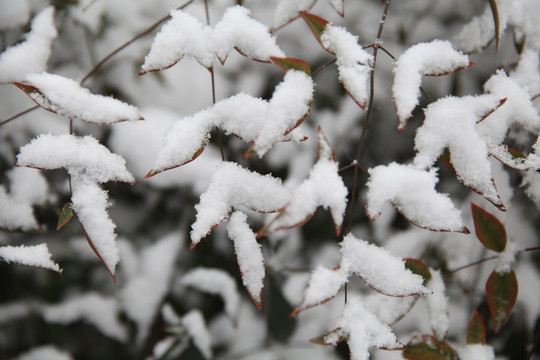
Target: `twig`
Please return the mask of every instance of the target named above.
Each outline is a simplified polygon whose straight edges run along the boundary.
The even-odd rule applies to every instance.
[[[37,105],[22,111],[0,122],[0,126],[1,126],[11,121],[28,113],[33,111],[40,107]]]
[[[478,265],[485,262],[493,260],[499,258],[499,255],[496,255],[481,259],[472,263],[458,267],[458,268],[451,270],[448,271],[448,274],[452,274],[465,269],[471,267]],[[521,253],[540,250],[540,246],[538,247],[533,247],[524,249],[517,252],[517,254],[521,254]]]
[[[337,60],[337,58],[334,58],[334,59],[330,61],[323,65],[312,73],[312,76],[314,76],[322,70],[326,68],[328,66],[336,62]]]

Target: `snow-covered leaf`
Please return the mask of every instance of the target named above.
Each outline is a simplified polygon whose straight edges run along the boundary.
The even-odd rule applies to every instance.
[[[17,230],[19,229],[25,231],[37,230],[40,226],[34,216],[32,205],[29,203],[15,200],[11,195],[7,193],[6,188],[2,185],[0,185],[0,228],[11,230]]]
[[[534,166],[528,160],[526,156],[517,150],[506,146],[501,144],[497,144],[489,143],[488,148],[490,155],[498,160],[505,165],[517,170],[525,171],[530,169]]]
[[[82,87],[74,80],[57,75],[43,72],[38,74],[29,74],[25,77],[23,82],[14,83],[40,106],[47,110],[72,119],[80,119],[91,123],[102,124],[109,124],[127,120],[134,121],[143,119],[138,113],[137,108],[133,106],[113,98],[91,93],[88,89]]]
[[[207,359],[211,359],[213,356],[211,345],[211,334],[207,328],[206,323],[202,314],[199,310],[192,310],[181,317],[181,324],[186,330],[189,335],[192,339],[194,344],[206,360]]]
[[[481,317],[477,309],[475,309],[468,326],[467,331],[467,339],[466,341],[468,345],[475,344],[486,344],[486,330],[484,322]]]
[[[222,17],[213,30],[209,25],[204,25],[191,15],[181,10],[173,10],[170,14],[171,18],[156,36],[139,74],[141,75],[151,71],[157,71],[166,69],[174,65],[184,57],[189,57],[196,60],[208,69],[212,69],[216,55],[223,64],[231,50],[236,49],[242,54],[259,61],[270,62],[270,56],[282,57],[286,56],[279,48],[265,25],[251,18],[249,9],[241,6],[235,6],[227,9]]]
[[[284,207],[290,198],[290,191],[282,185],[280,180],[269,175],[262,175],[243,168],[232,162],[224,162],[217,169],[206,192],[201,195],[199,203],[195,207],[197,213],[196,220],[192,225],[191,237],[193,249],[213,228],[226,219],[232,209],[241,206],[260,212],[275,212]]]
[[[319,43],[323,46],[322,43],[321,37],[326,28],[329,23],[328,21],[320,17],[305,11],[300,11],[300,15],[308,25]],[[329,51],[328,49],[325,50]]]
[[[62,271],[59,266],[51,259],[51,255],[46,244],[38,244],[40,245],[26,246],[13,246],[9,245],[0,247],[0,258],[7,263],[15,263],[21,265],[53,270],[61,273]]]
[[[332,149],[320,127],[318,129],[318,151],[319,159],[310,172],[309,178],[305,180],[294,190],[291,200],[287,205],[271,222],[258,232],[259,237],[282,229],[286,229],[302,225],[308,221],[319,206],[329,209],[334,223],[336,234],[340,235],[342,223],[346,208],[348,191],[338,173],[338,166]]]
[[[493,323],[493,329],[495,333],[498,333],[501,329],[509,315],[517,299],[518,291],[518,281],[514,270],[503,273],[499,273],[495,271],[491,274],[486,284],[486,298]]]
[[[423,285],[425,285],[431,278],[431,273],[428,266],[422,261],[417,259],[407,258],[403,260],[406,262],[405,263],[405,267],[413,273],[422,276],[424,280],[423,281]]]
[[[488,159],[488,149],[485,138],[478,131],[477,122],[495,109],[500,106],[500,100],[497,96],[489,95],[475,96],[468,96],[459,98],[449,97],[441,99],[429,105],[425,111],[425,121],[417,131],[415,139],[415,147],[417,151],[414,163],[418,168],[430,168],[447,147],[450,153],[450,160],[458,177],[465,185],[485,198],[503,211],[504,206],[500,198],[493,180],[491,165]],[[481,122],[489,121],[489,117]]]
[[[10,47],[0,54],[0,82],[11,82],[22,81],[26,74],[44,72],[47,68],[47,63],[51,52],[53,40],[58,36],[54,22],[54,7],[50,6],[41,11],[32,21],[31,30],[26,36],[25,41],[14,46]]]
[[[280,0],[276,7],[274,15],[274,20],[273,31],[279,29],[300,16],[301,12],[309,11],[313,7],[317,0]]]
[[[448,332],[450,321],[448,299],[445,294],[445,290],[446,288],[440,271],[431,269],[431,278],[426,287],[433,293],[426,297],[427,302],[431,328],[436,338],[441,341],[444,341]]]
[[[410,360],[423,360],[427,359],[434,360],[459,360],[458,354],[448,343],[444,342],[441,343],[437,338],[429,335],[421,335],[414,338],[406,345],[406,349],[403,353],[403,358]]]
[[[310,339],[310,342],[321,345],[335,345],[342,342],[347,340],[346,336],[344,335],[342,330],[341,328],[337,328],[337,329],[332,330],[312,339]]]
[[[392,163],[386,166],[381,165],[369,170],[370,178],[367,184],[368,189],[367,200],[367,214],[372,219],[378,218],[387,202],[391,202],[393,206],[411,222],[417,226],[437,231],[447,231],[468,232],[461,219],[460,211],[456,209],[447,195],[439,193],[434,189],[438,181],[438,177],[435,168],[428,171],[421,170],[411,165],[404,165]]]
[[[247,223],[247,216],[243,213],[239,211],[235,211],[231,216],[227,228],[229,238],[233,239],[237,261],[239,265],[243,283],[256,306],[260,310],[262,306],[262,293],[265,274],[264,259],[260,246],[257,242],[255,235]]]
[[[398,130],[403,132],[415,107],[419,104],[420,90],[423,75],[430,75],[435,76],[445,75],[469,67],[473,65],[467,56],[455,50],[449,41],[435,40],[429,43],[423,43],[417,44],[407,49],[398,59],[393,70],[394,74],[394,80],[392,89],[393,97],[398,119]]]
[[[491,250],[498,252],[504,251],[507,243],[507,236],[505,226],[493,215],[472,202],[471,206],[475,227],[476,236],[484,246]]]
[[[94,138],[90,136],[79,137],[67,134],[61,135],[41,134],[28,144],[20,148],[20,152],[17,156],[17,166],[23,166],[35,168],[42,170],[54,170],[64,167],[71,176],[82,175],[86,179],[102,183],[110,181],[118,181],[134,183],[135,179],[127,169],[125,160],[121,156],[112,153]]]
[[[199,267],[192,270],[187,273],[181,278],[180,283],[184,286],[188,286],[203,292],[220,296],[225,305],[225,312],[231,320],[235,321],[238,313],[240,302],[240,297],[237,289],[235,280],[227,273],[221,270],[208,268]]]
[[[129,336],[127,330],[119,320],[119,309],[118,302],[113,298],[106,297],[97,293],[91,292],[73,297],[61,303],[53,305],[45,305],[42,310],[45,321],[52,323],[58,323],[66,325],[81,320],[89,323],[93,325],[105,335],[120,342],[125,342]]]

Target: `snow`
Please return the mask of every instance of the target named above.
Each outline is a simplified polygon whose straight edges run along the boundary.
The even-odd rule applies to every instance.
[[[434,164],[446,147],[450,153],[450,160],[459,179],[467,186],[475,191],[500,208],[504,208],[493,181],[492,169],[488,159],[488,150],[485,138],[481,134],[476,124],[500,105],[500,98],[493,95],[482,95],[480,96],[468,96],[460,98],[448,97],[441,99],[429,105],[425,111],[425,121],[417,131],[415,139],[415,147],[417,151],[414,163],[418,168],[428,168]],[[482,121],[489,121],[488,118],[496,114],[498,110]]]
[[[446,338],[450,323],[450,318],[448,304],[448,299],[445,294],[445,290],[446,288],[441,274],[439,270],[430,269],[431,278],[427,284],[428,289],[432,291],[431,295],[426,297],[428,305],[428,309],[431,327],[437,338],[442,341]]]
[[[419,298],[413,296],[401,297],[391,297],[378,293],[372,293],[364,299],[366,309],[373,314],[382,322],[386,324],[392,325],[396,323],[408,314]]]
[[[30,203],[16,201],[13,197],[8,194],[4,186],[0,184],[0,228],[11,230],[19,229],[25,231],[36,230],[40,227],[34,216],[32,207]]]
[[[46,244],[38,244],[40,245],[26,246],[23,245],[19,246],[4,246],[0,247],[0,257],[4,261],[10,263],[14,263],[22,265],[36,267],[53,270],[61,273],[62,271],[58,265],[51,259],[51,255]]]
[[[460,52],[456,51],[449,41],[435,40],[428,43],[419,43],[407,49],[398,59],[393,70],[394,74],[394,80],[392,88],[392,92],[395,106],[398,118],[398,130],[403,131],[415,107],[419,104],[420,90],[422,79],[422,75],[443,75],[457,71],[471,65],[468,57]]]
[[[14,201],[32,204],[33,205],[42,205],[46,202],[48,193],[48,184],[45,178],[39,170],[21,167],[15,167],[6,173],[10,182],[10,194]]]
[[[361,108],[365,108],[369,97],[369,88],[370,74],[372,70],[373,56],[365,51],[358,43],[358,38],[347,31],[345,28],[327,24],[320,38],[322,46],[328,51],[335,54],[337,59],[336,63],[338,68],[339,80],[343,85],[346,90]]]
[[[211,346],[211,336],[206,326],[204,318],[202,314],[199,310],[193,310],[181,317],[181,322],[184,327],[187,331],[189,335],[193,340],[194,344],[201,353],[205,359],[211,359],[213,356]]]
[[[225,61],[230,51],[236,49],[245,56],[261,61],[269,62],[271,56],[278,57],[286,57],[276,44],[275,38],[271,36],[266,26],[250,17],[250,12],[247,8],[240,6],[235,6],[227,9],[222,18],[216,25],[214,29],[208,25],[204,25],[195,17],[181,10],[171,10],[171,20],[165,24],[160,32],[156,35],[149,54],[145,57],[145,61],[141,68],[140,74],[169,68],[185,57],[193,58],[210,70],[214,65],[214,59],[217,55],[221,62]]]
[[[260,309],[262,305],[262,292],[265,273],[264,260],[260,245],[257,241],[255,235],[247,223],[247,216],[243,213],[239,211],[235,211],[231,216],[227,228],[229,238],[233,240],[237,261],[239,265],[243,283],[256,305]]]
[[[30,13],[30,8],[27,0],[21,0],[14,2],[10,0],[0,0],[0,8],[2,9],[2,13],[0,15],[0,30],[6,30],[12,28],[19,27],[24,25],[28,22]]]
[[[33,20],[31,26],[31,30],[27,35],[25,41],[14,46],[10,47],[0,54],[0,82],[9,82],[22,81],[26,74],[41,72],[47,70],[47,63],[51,53],[52,43],[56,37],[57,33],[54,22],[54,7],[50,6],[41,11]],[[1,18],[11,13],[5,9],[11,9],[24,8],[23,1],[17,1],[18,6],[11,4],[3,6]],[[0,21],[2,26],[7,25],[11,22]],[[16,22],[22,20],[15,17],[11,19]]]
[[[20,152],[17,156],[17,165],[35,168],[42,170],[53,170],[65,167],[69,174],[73,176],[81,175],[86,179],[103,183],[109,181],[120,181],[132,183],[134,180],[133,176],[127,171],[124,159],[120,156],[112,153],[104,146],[91,136],[79,137],[67,134],[54,136],[50,134],[41,134],[26,145],[20,148]]]
[[[100,332],[109,337],[118,341],[123,342],[127,341],[128,337],[127,329],[120,322],[118,318],[119,312],[119,307],[116,300],[94,292],[87,293],[75,296],[61,303],[53,305],[44,305],[42,309],[43,316],[46,322],[53,323],[57,323],[66,325],[81,320],[89,323],[95,326]]]
[[[462,232],[466,230],[462,221],[460,211],[456,209],[449,197],[445,194],[438,193],[435,188],[438,181],[436,169],[428,171],[421,170],[411,165],[404,165],[393,163],[386,166],[382,165],[369,169],[370,178],[367,184],[368,189],[367,198],[367,214],[372,219],[378,218],[388,201],[404,216],[415,225],[433,230],[444,231],[455,231]]]
[[[158,313],[159,309],[163,300],[170,288],[170,284],[174,271],[174,264],[178,256],[179,251],[184,241],[183,238],[176,233],[171,233],[146,247],[142,250],[136,260],[135,268],[131,271],[125,271],[128,278],[126,285],[122,288],[120,297],[122,306],[129,318],[133,320],[137,325],[137,334],[136,339],[138,344],[142,345],[149,334],[155,317]]]
[[[225,312],[230,319],[234,321],[236,320],[239,309],[240,301],[240,297],[238,293],[235,280],[227,272],[217,269],[198,267],[183,275],[179,283],[184,286],[188,286],[200,291],[215,295],[219,295],[222,299],[225,305]]]
[[[540,93],[540,71],[539,73],[540,63],[539,52],[531,49],[524,49],[521,55],[517,66],[511,74],[511,78],[515,80],[523,89],[525,89],[530,96],[534,96]]]
[[[301,304],[295,309],[294,313],[298,313],[309,308],[322,304],[336,296],[342,287],[348,280],[347,274],[339,269],[329,269],[319,264],[312,273]]]
[[[233,162],[223,162],[216,171],[206,192],[201,195],[199,203],[195,207],[197,212],[196,220],[192,225],[191,237],[192,247],[199,243],[211,230],[228,216],[232,208],[243,206],[259,212],[274,212],[284,207],[290,196],[289,190],[282,185],[280,179],[267,175],[262,175],[246,169]]]
[[[277,29],[285,25],[299,16],[299,11],[307,11],[311,9],[316,2],[316,0],[280,0],[276,7],[274,15],[274,22],[273,29]]]
[[[73,358],[67,353],[59,349],[53,345],[43,345],[29,350],[11,360],[40,360],[44,359],[65,360],[72,360]]]
[[[131,121],[142,120],[136,107],[113,98],[91,93],[88,89],[81,87],[77,81],[58,75],[43,72],[38,74],[28,74],[24,79],[23,86],[29,86],[37,88],[37,91],[26,92],[37,104],[49,110],[73,120],[80,119],[91,123],[102,124],[109,124],[129,120]]]
[[[495,355],[494,350],[491,346],[482,344],[470,344],[463,347],[457,348],[460,360],[495,360]]]

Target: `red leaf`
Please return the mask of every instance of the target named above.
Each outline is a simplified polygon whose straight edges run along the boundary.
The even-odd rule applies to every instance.
[[[478,311],[475,308],[475,310],[468,326],[467,333],[467,344],[486,344],[486,330],[484,322],[481,317]]]
[[[58,219],[57,226],[56,230],[58,231],[64,227],[72,219],[73,215],[73,210],[71,207],[72,204],[68,201],[63,207],[61,211]]]
[[[294,58],[288,58],[270,57],[273,63],[281,68],[286,71],[291,70],[297,70],[302,71],[311,76],[311,71],[310,67],[308,63],[300,59]]]
[[[485,247],[491,250],[501,252],[505,249],[507,241],[506,231],[504,226],[495,216],[473,203],[472,202],[471,206],[475,227],[476,235]]]
[[[498,273],[495,271],[491,274],[486,284],[486,297],[493,323],[494,332],[498,333],[502,327],[510,313],[516,301],[518,293],[518,281],[515,273],[513,270],[503,274]]]
[[[320,38],[326,27],[328,23],[328,21],[320,17],[304,11],[300,11],[300,15],[306,22],[315,36],[318,41],[322,45],[321,38]]]
[[[421,335],[421,336],[414,338],[407,344],[406,349],[403,353],[403,358],[411,360],[459,360],[459,357],[456,351],[447,343],[442,343],[436,338],[430,335]]]

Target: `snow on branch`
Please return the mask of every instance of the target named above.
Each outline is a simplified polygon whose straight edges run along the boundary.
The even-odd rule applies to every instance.
[[[14,46],[10,47],[0,54],[0,82],[9,82],[22,81],[26,74],[44,72],[47,68],[47,63],[51,53],[53,40],[57,37],[57,31],[54,22],[54,7],[50,6],[41,11],[32,21],[31,26],[31,30],[26,36],[26,40]]]
[[[437,192],[435,186],[439,180],[435,168],[428,171],[422,170],[410,165],[404,165],[393,163],[386,166],[382,165],[369,169],[370,178],[367,184],[368,189],[367,198],[367,214],[372,219],[377,218],[383,210],[387,202],[391,203],[396,209],[412,223],[420,227],[436,231],[447,231],[468,232],[461,219],[460,211],[455,208],[448,196]]]
[[[226,219],[232,209],[241,206],[260,212],[276,212],[286,205],[290,197],[290,191],[282,185],[281,180],[267,175],[262,175],[243,168],[232,162],[224,162],[217,169],[206,192],[201,195],[199,203],[195,207],[197,212],[196,220],[192,225],[191,238],[193,247],[197,245],[213,228]]]
[[[51,255],[46,244],[38,244],[40,245],[28,246],[4,246],[0,247],[0,258],[7,263],[14,263],[22,265],[52,270],[61,273],[62,271],[59,266],[51,259]]]
[[[459,179],[467,186],[501,209],[505,208],[498,194],[493,178],[486,139],[479,133],[477,123],[481,121],[488,121],[486,116],[495,115],[497,108],[503,103],[499,97],[494,95],[480,95],[482,96],[451,97],[443,98],[429,105],[425,111],[425,121],[417,131],[415,139],[415,146],[417,153],[414,162],[417,168],[422,169],[431,167],[447,147],[450,153],[450,160]],[[426,212],[434,212],[426,209]]]
[[[435,40],[429,43],[422,43],[414,45],[405,51],[398,59],[393,70],[394,74],[394,81],[392,89],[393,97],[398,119],[398,129],[400,132],[404,130],[411,115],[415,107],[419,104],[420,90],[422,75],[439,76],[455,72],[473,65],[468,56],[456,51],[449,41]]]
[[[211,359],[213,356],[212,350],[211,335],[206,325],[206,323],[202,314],[199,310],[193,310],[182,316],[181,321],[182,326],[184,327],[189,335],[192,339],[194,344],[201,353],[205,359]]]
[[[204,25],[191,15],[181,10],[171,10],[171,20],[165,24],[155,38],[150,51],[141,68],[140,75],[153,71],[164,70],[174,65],[184,57],[189,57],[195,59],[202,65],[209,69],[213,68],[215,56],[224,63],[230,51],[236,49],[242,54],[255,60],[266,62],[270,62],[270,57],[284,57],[285,55],[279,48],[265,25],[251,18],[249,9],[241,6],[235,6],[227,9],[222,17],[213,30],[209,25]]]
[[[18,82],[14,84],[25,92],[28,96],[40,106],[47,110],[72,119],[80,119],[90,123],[103,124],[109,124],[128,120],[133,121],[144,119],[138,114],[137,108],[133,106],[113,98],[91,93],[88,89],[81,87],[78,82],[62,76],[43,72],[38,74],[29,74],[25,77],[23,82]]]
[[[343,285],[348,282],[350,276],[357,275],[369,286],[380,293],[390,296],[397,296],[426,295],[431,292],[423,286],[423,278],[407,269],[403,260],[393,256],[385,249],[356,238],[350,233],[344,237],[341,243],[342,259],[338,268],[332,270],[319,266],[313,273],[310,279],[302,301],[293,312],[293,316],[307,309],[321,304],[335,297]]]
[[[301,12],[309,11],[315,4],[317,0],[280,0],[276,7],[274,14],[273,31],[274,31],[286,25],[295,19],[299,17]],[[344,0],[328,0],[328,2],[337,13],[342,17],[344,16]]]
[[[302,225],[308,221],[319,206],[329,209],[334,223],[336,234],[340,235],[342,223],[346,208],[348,191],[338,173],[338,164],[335,160],[334,152],[320,127],[318,129],[318,160],[311,170],[308,179],[304,180],[293,192],[293,195],[290,201],[271,222],[258,232],[259,237],[282,229],[286,229]]]
[[[261,157],[277,142],[293,140],[298,141],[304,140],[304,135],[295,129],[304,119],[309,112],[313,94],[313,83],[310,76],[301,71],[289,70],[286,74],[283,81],[277,86],[271,99],[268,101],[241,93],[220,101],[211,107],[176,121],[166,133],[163,142],[163,146],[146,177],[150,177],[164,171],[189,163],[201,154],[210,138],[210,132],[213,127],[219,127],[227,134],[234,134],[244,141],[254,143],[244,156],[249,157],[256,151]]]

